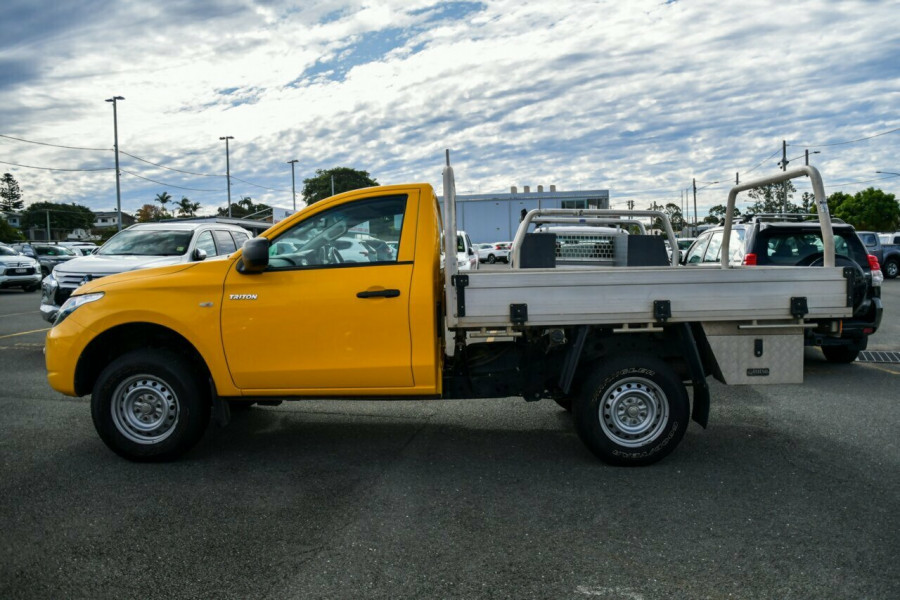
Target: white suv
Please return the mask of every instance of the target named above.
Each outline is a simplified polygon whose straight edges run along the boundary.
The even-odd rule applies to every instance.
[[[234,225],[200,222],[138,223],[116,234],[92,255],[80,257],[58,265],[42,282],[42,294],[40,310],[44,319],[53,322],[60,307],[76,288],[87,281],[110,275],[132,270],[204,260],[208,257],[226,255],[235,252],[251,236],[246,230]]]
[[[27,292],[32,292],[40,287],[41,275],[41,267],[37,260],[22,254],[10,247],[0,244],[0,288],[20,288]]]

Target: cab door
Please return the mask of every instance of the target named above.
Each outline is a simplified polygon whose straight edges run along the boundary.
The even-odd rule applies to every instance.
[[[355,390],[362,394],[380,389],[413,386],[409,305],[413,267],[415,225],[419,199],[418,189],[398,194],[395,187],[388,196],[375,193],[314,213],[270,240],[270,254],[268,270],[258,274],[241,274],[234,267],[226,278],[221,312],[223,344],[234,385],[245,390]],[[401,249],[396,253],[378,251],[392,243]]]

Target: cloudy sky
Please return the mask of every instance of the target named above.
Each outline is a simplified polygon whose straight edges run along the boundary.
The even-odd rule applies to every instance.
[[[0,171],[13,173],[27,201],[75,202],[99,211],[116,208],[111,96],[125,97],[117,104],[123,210],[132,212],[163,191],[199,202],[207,212],[226,205],[225,136],[230,136],[232,196],[291,208],[291,159],[296,159],[297,188],[317,170],[341,166],[366,170],[382,184],[427,181],[439,189],[445,148],[451,149],[459,193],[505,192],[513,185],[556,185],[559,190],[609,189],[613,206],[677,203],[696,177],[700,210],[723,201],[738,172],[742,181],[776,171],[784,139],[795,165],[808,148],[829,192],[853,192],[872,186],[900,195],[900,177],[876,174],[876,170],[900,172],[900,6],[894,1],[763,0],[717,1],[496,0],[452,2],[428,0],[328,0],[310,3],[275,0],[65,0],[6,0],[0,54]]]

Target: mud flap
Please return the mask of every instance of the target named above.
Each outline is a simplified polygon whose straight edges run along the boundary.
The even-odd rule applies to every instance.
[[[691,419],[706,429],[710,410],[710,392],[697,344],[690,327],[689,323],[683,323],[678,325],[677,329],[681,346],[689,371],[692,383],[693,393],[693,403]]]

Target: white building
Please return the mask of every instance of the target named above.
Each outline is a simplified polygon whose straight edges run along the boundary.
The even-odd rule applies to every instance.
[[[524,186],[522,193],[514,185],[508,193],[457,195],[457,228],[466,231],[474,242],[511,241],[524,214],[532,209],[543,208],[593,208],[604,209],[609,208],[609,190],[556,191],[556,186],[550,186],[549,191],[545,191],[543,186],[538,186],[536,191],[531,191],[530,186]]]

